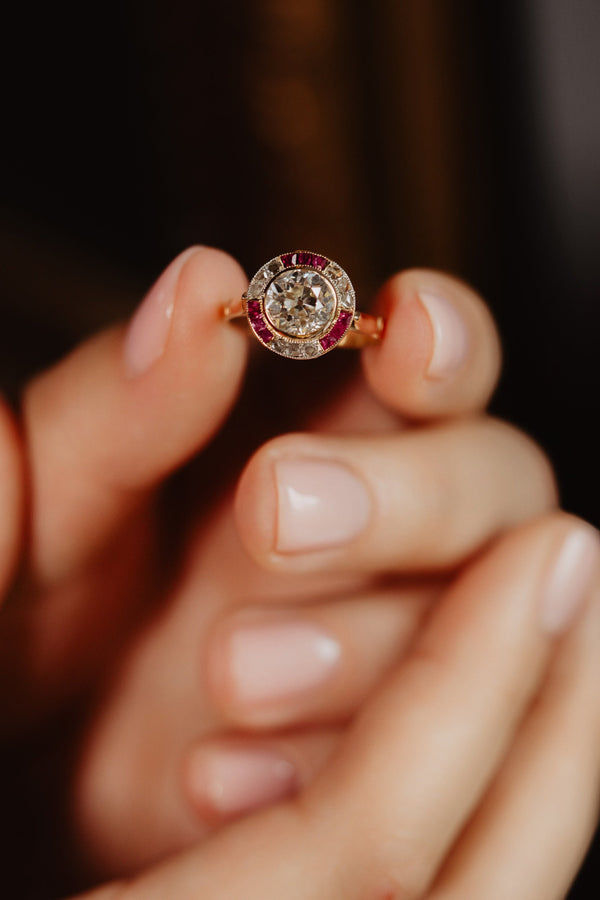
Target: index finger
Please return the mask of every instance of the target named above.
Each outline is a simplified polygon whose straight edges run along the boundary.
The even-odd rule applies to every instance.
[[[418,420],[468,414],[485,408],[497,382],[501,363],[500,343],[493,319],[486,305],[476,293],[460,280],[435,271],[414,269],[395,275],[383,287],[377,299],[377,309],[387,318],[383,341],[363,352],[363,362],[366,378],[377,397],[387,405],[404,416]]]

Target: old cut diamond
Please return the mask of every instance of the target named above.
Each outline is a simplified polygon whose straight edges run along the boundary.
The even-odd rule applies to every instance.
[[[304,336],[316,334],[331,321],[336,309],[336,300],[335,293],[329,281],[313,269],[294,268],[282,272],[273,279],[266,292],[264,304],[265,311],[273,326],[282,333],[292,336]]]

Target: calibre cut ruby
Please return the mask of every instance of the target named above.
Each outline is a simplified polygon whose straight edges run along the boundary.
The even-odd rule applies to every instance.
[[[336,335],[342,336],[344,334],[348,327],[351,316],[349,313],[342,311],[339,317],[334,326],[335,331]]]
[[[249,314],[260,313],[260,300],[248,300],[247,303],[247,309]]]
[[[340,340],[346,331],[352,318],[352,313],[348,311],[342,310],[339,315],[338,318],[328,333],[320,339],[320,344],[324,350],[328,349]]]
[[[304,266],[322,270],[326,266],[328,261],[324,257],[308,252],[302,252],[295,254],[290,254],[293,260],[292,264]]]
[[[325,257],[308,252],[295,252],[281,255],[281,260],[284,267],[301,266],[306,266],[321,270],[325,269],[329,262]]]
[[[273,339],[273,335],[266,325],[265,321],[262,314],[253,312],[249,314],[250,323],[252,328],[259,338],[265,343],[267,343]]]
[[[337,338],[333,337],[331,332],[326,335],[320,339],[319,343],[324,350],[326,350],[333,346],[337,342]]]

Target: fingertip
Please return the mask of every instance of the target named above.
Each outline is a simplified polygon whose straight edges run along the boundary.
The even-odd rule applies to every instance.
[[[183,774],[183,790],[199,818],[210,825],[217,825],[288,797],[298,789],[298,775],[295,764],[281,752],[272,747],[238,739],[224,739],[201,743],[191,748],[184,763]]]
[[[393,277],[383,286],[376,304],[386,318],[386,328],[383,340],[377,346],[369,348],[363,353],[363,364],[366,378],[377,396],[394,409],[407,416],[418,419],[467,413],[485,407],[496,384],[500,366],[500,348],[496,330],[491,316],[483,301],[466,285],[453,277],[429,270],[409,270]]]
[[[198,247],[191,247],[179,254],[161,274],[137,308],[126,331],[123,343],[123,351],[126,373],[131,378],[142,375],[162,356],[169,336],[180,274],[187,260],[198,252]]]
[[[241,371],[245,362],[247,343],[242,334],[223,320],[221,312],[224,305],[240,297],[247,287],[247,278],[239,263],[224,251],[210,247],[198,246],[182,253],[178,259],[184,258],[179,271],[173,313],[173,355],[176,360],[181,353],[187,353],[191,359],[206,361],[209,355],[217,365],[217,371],[223,372],[226,366]]]
[[[123,352],[126,374],[130,379],[145,375],[170,350],[169,343],[180,344],[182,340],[197,339],[197,328],[202,328],[203,337],[215,339],[214,326],[221,323],[218,315],[223,301],[241,296],[248,282],[239,263],[224,251],[204,246],[192,246],[179,254],[161,274],[136,310],[128,326],[123,342]],[[238,343],[229,328],[228,336]]]
[[[224,321],[221,314],[223,306],[246,289],[247,280],[239,263],[224,251],[199,245],[183,252],[165,271],[133,317],[123,343],[127,373],[122,383],[122,410],[127,432],[139,446],[130,456],[134,472],[127,478],[148,481],[162,477],[186,459],[211,437],[226,415],[237,397],[247,358],[247,340],[241,332]],[[127,372],[127,356],[132,334],[144,335],[144,318],[149,307],[150,314],[163,319],[162,327],[168,329],[160,352],[148,353],[150,364],[143,371],[138,367],[132,378],[131,366]]]
[[[401,409],[411,415],[420,402],[417,394],[418,374],[424,372],[431,352],[431,329],[428,321],[409,282],[408,273],[399,273],[385,283],[376,297],[376,309],[385,317],[386,325],[383,339],[375,346],[365,349],[360,357],[367,382],[377,397],[385,404],[395,410]]]

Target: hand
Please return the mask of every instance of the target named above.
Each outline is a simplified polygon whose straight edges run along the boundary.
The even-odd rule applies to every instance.
[[[277,578],[248,563],[238,544],[229,501],[224,502],[191,540],[183,578],[170,591],[158,616],[131,642],[89,740],[79,782],[78,811],[94,855],[107,869],[129,869],[199,837],[221,821],[310,782],[345,736],[347,721],[412,639],[424,611],[441,592],[446,575],[496,533],[554,505],[553,480],[544,458],[527,439],[505,426],[482,419],[398,432],[398,420],[356,387],[326,416],[328,429],[381,432],[361,439],[287,436],[264,447],[248,467],[238,493],[238,531],[259,562],[280,569]],[[26,406],[30,446],[40,445],[37,497],[50,496],[67,471],[78,488],[61,497],[62,526],[48,528],[51,569],[60,559],[60,536],[69,556],[82,548],[80,566],[69,563],[49,584],[82,591],[71,606],[85,623],[111,592],[128,618],[134,618],[126,597],[141,596],[149,559],[155,560],[150,493],[143,490],[197,449],[231,399],[224,376],[239,359],[241,337],[213,320],[216,307],[240,289],[238,272],[224,256],[203,250],[182,261],[172,326],[164,352],[148,370],[127,381],[121,361],[122,334],[101,338],[31,386]],[[481,302],[458,283],[430,273],[414,273],[392,281],[383,294],[391,309],[385,344],[365,358],[371,387],[393,410],[421,420],[476,412],[485,402],[495,379],[498,356],[494,332]],[[366,530],[345,548],[306,552],[286,546],[273,553],[268,525],[273,495],[260,489],[275,460],[283,473],[300,447],[301,457],[346,463],[363,481],[375,511]],[[229,676],[233,639],[251,615],[255,639],[260,622],[281,638],[281,625],[304,623],[304,637],[315,637],[314,626],[324,627],[335,665],[324,682],[276,697],[241,696]],[[432,330],[415,290],[424,286],[440,294],[449,293],[463,320],[470,348],[463,363],[440,372],[440,346],[433,357],[434,379],[425,374],[432,350]],[[221,356],[225,371],[200,407],[195,386],[212,375],[182,351],[196,318],[207,328],[207,357]],[[69,688],[80,663],[93,675],[88,644],[73,627],[73,645],[85,648],[76,665],[52,665],[43,684],[46,703]],[[215,769],[247,772],[233,794],[214,797]],[[390,581],[383,590],[378,573],[415,571],[436,573],[418,583]],[[107,622],[108,642],[98,640],[98,625],[92,622],[98,661],[121,633],[115,620]],[[40,639],[66,629],[45,595],[39,606],[56,626],[39,630]],[[124,537],[139,543],[139,532],[150,532],[145,554],[134,559]],[[122,572],[107,592],[106,559],[121,561]],[[166,386],[177,401],[152,408],[150,400],[165,397]],[[72,407],[90,408],[89,421],[73,420]],[[248,762],[261,791],[248,793]],[[36,509],[53,514],[57,505],[38,503]],[[211,660],[206,677],[201,677],[201,657]],[[72,439],[67,448],[61,439],[66,427]],[[246,729],[232,741],[231,726]],[[140,328],[147,347],[152,330]],[[407,490],[417,477],[420,493]],[[71,453],[81,465],[81,472],[68,460]],[[385,538],[400,533],[403,545]],[[473,484],[473,459],[480,479]],[[314,541],[316,519],[308,527]]]
[[[87,900],[141,900],[211,898],[344,900],[424,898],[434,900],[484,896],[488,900],[553,900],[564,897],[593,830],[597,811],[600,766],[597,750],[600,728],[597,687],[600,671],[600,601],[597,536],[579,521],[558,514],[546,516],[499,539],[459,576],[440,602],[414,646],[367,703],[323,770],[297,797],[230,826],[204,844],[139,877],[87,895]]]

